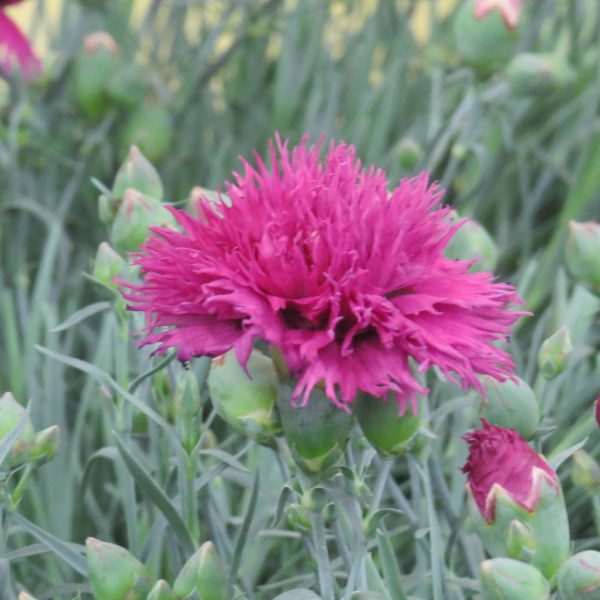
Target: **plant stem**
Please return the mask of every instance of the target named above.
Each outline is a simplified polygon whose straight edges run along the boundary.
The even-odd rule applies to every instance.
[[[333,579],[326,540],[324,520],[322,511],[315,511],[313,514],[313,542],[316,554],[318,572],[319,586],[322,600],[334,600],[333,589]]]

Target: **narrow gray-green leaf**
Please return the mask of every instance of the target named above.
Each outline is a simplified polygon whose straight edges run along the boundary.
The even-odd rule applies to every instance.
[[[195,546],[194,542],[183,520],[174,506],[168,497],[150,475],[147,471],[125,445],[116,432],[113,432],[119,452],[129,471],[141,489],[149,499],[153,502],[166,518],[180,542],[186,554],[190,555],[194,552]]]
[[[101,302],[93,303],[77,311],[68,318],[62,323],[52,329],[51,332],[54,333],[60,332],[65,330],[98,313],[102,312],[111,308],[111,303],[104,301]]]
[[[384,530],[378,529],[376,533],[377,547],[379,552],[379,556],[386,586],[391,596],[395,600],[406,600],[407,596],[402,584],[400,571],[398,565],[391,543],[388,536]]]

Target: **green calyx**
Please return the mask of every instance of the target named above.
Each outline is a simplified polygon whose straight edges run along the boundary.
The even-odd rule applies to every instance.
[[[202,600],[227,600],[227,575],[218,557],[213,542],[207,541],[190,557],[181,570],[173,586],[175,596],[184,598],[196,591]]]
[[[419,414],[413,414],[409,408],[403,416],[398,413],[400,409],[397,403],[391,399],[377,398],[360,392],[352,405],[352,410],[357,419],[366,438],[383,456],[394,456],[406,453],[412,446],[416,439],[421,423]]]
[[[254,440],[267,444],[272,443],[274,436],[280,433],[281,429],[275,407],[278,394],[278,384],[277,375],[271,359],[257,350],[253,350],[247,364],[248,375],[239,364],[233,350],[213,360],[207,381],[208,387],[213,405],[220,416],[235,428]]]
[[[336,406],[320,389],[314,388],[306,406],[295,406],[290,402],[291,393],[280,394],[277,401],[285,438],[295,461],[301,469],[310,474],[317,474],[332,466],[339,458],[345,448],[353,420],[352,415]]]
[[[600,600],[600,552],[592,550],[588,550],[578,553],[571,557],[563,564],[558,573],[557,578],[558,589],[563,600]]]

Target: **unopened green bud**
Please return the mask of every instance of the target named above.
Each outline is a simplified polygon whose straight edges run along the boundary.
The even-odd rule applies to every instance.
[[[546,95],[561,90],[572,82],[574,78],[574,71],[563,57],[556,55],[526,52],[517,55],[511,62],[506,71],[507,79],[514,93],[526,95]]]
[[[177,410],[183,418],[191,418],[197,415],[201,406],[201,397],[197,379],[195,374],[191,371],[184,371],[177,382],[175,393],[175,401]]]
[[[483,597],[486,600],[547,600],[550,596],[550,584],[543,576],[538,569],[528,564],[509,558],[495,558],[483,562],[480,566],[480,579],[482,587]]]
[[[574,555],[565,562],[560,569],[557,576],[558,589],[563,600],[600,600],[600,552],[592,550],[587,550]]]
[[[149,234],[149,227],[156,226],[175,227],[175,220],[173,216],[159,200],[142,194],[130,187],[125,193],[123,201],[119,207],[111,229],[111,240],[116,249],[121,252],[128,252],[138,250],[140,245],[145,242]]]
[[[358,421],[365,436],[374,447],[385,456],[393,456],[403,454],[409,450],[416,439],[421,422],[418,414],[413,414],[409,408],[404,415],[399,415],[400,407],[392,398],[378,398],[362,393],[357,396],[352,405],[352,409]]]
[[[273,437],[279,433],[281,428],[276,414],[275,405],[278,393],[278,382],[272,360],[257,350],[253,350],[248,361],[246,374],[238,362],[234,350],[214,359],[208,377],[207,382],[213,405],[220,416],[234,427],[256,441],[267,444],[272,443]]]
[[[511,558],[521,560],[530,561],[535,551],[536,545],[535,534],[532,528],[528,525],[517,519],[513,519],[509,525],[506,536],[506,543],[508,555]]]
[[[600,295],[600,224],[593,221],[581,223],[570,221],[569,226],[569,234],[566,245],[566,261],[569,272],[578,281],[586,285],[596,293]]]
[[[331,466],[339,459],[345,448],[353,420],[351,414],[337,407],[321,390],[314,388],[308,400],[307,406],[295,406],[291,403],[289,394],[280,394],[278,398],[278,405],[285,437],[295,462],[307,473],[315,474],[323,471]]]
[[[563,372],[565,368],[567,360],[573,349],[569,329],[565,326],[563,326],[551,336],[542,343],[538,356],[538,363],[541,373],[547,380],[551,380]]]
[[[401,167],[407,170],[411,170],[415,168],[423,158],[423,148],[413,139],[408,137],[401,139],[396,148],[396,156]]]
[[[27,410],[20,404],[16,400],[11,392],[6,392],[0,398],[0,441],[10,434],[21,422]],[[18,437],[13,444],[7,459],[7,466],[12,467],[23,463],[29,458],[29,454],[34,438],[34,430],[29,417],[25,417],[25,422]]]
[[[457,11],[453,26],[454,39],[458,52],[464,60],[475,67],[482,69],[488,69],[496,65],[507,62],[514,50],[518,37],[516,31],[507,29],[502,19],[500,12],[495,10],[491,11],[480,20],[475,17],[476,9],[475,0],[468,0],[463,2]]]
[[[138,63],[132,62],[120,66],[113,75],[108,82],[107,89],[107,96],[116,103],[126,108],[132,109],[142,103],[148,86],[148,78],[145,69]]]
[[[55,456],[59,446],[59,435],[60,433],[58,425],[54,425],[41,431],[36,434],[29,455],[30,460],[39,461],[38,464],[42,464],[48,462]]]
[[[322,511],[329,500],[328,492],[323,488],[319,486],[315,487],[302,493],[301,502],[303,507],[310,511],[317,512]]]
[[[165,106],[151,101],[146,101],[137,108],[130,118],[123,131],[121,142],[127,146],[134,144],[138,146],[149,159],[154,162],[162,159],[169,149],[173,133],[170,113]]]
[[[188,197],[188,210],[194,214],[197,212],[198,206],[201,201],[208,200],[216,213],[222,215],[221,206],[231,207],[232,205],[230,197],[224,193],[197,186],[192,188]]]
[[[165,580],[161,579],[154,585],[147,597],[146,600],[177,600],[177,598],[171,587],[169,585]]]
[[[531,439],[537,430],[540,417],[538,404],[534,392],[526,382],[519,378],[515,381],[511,380],[500,382],[489,376],[484,376],[482,381],[486,392],[487,402],[482,403],[480,409],[480,416],[492,424],[516,430],[526,439]]]
[[[117,199],[122,199],[129,188],[133,189],[142,194],[160,200],[163,198],[163,187],[159,174],[147,158],[142,153],[137,146],[133,145],[130,148],[127,158],[121,166],[116,174],[112,190],[113,197]]]
[[[88,35],[84,41],[84,51],[75,58],[73,77],[75,96],[77,102],[85,114],[91,118],[97,118],[103,115],[108,108],[108,99],[106,93],[109,81],[118,67],[119,62],[117,56],[118,48],[114,40],[106,32],[98,32]]]
[[[152,586],[152,582],[147,568],[127,550],[117,545],[100,541],[91,537],[86,540],[88,571],[89,581],[96,600],[145,600]]]
[[[476,221],[468,218],[456,232],[445,248],[445,255],[449,258],[455,260],[478,260],[470,268],[470,272],[489,272],[493,271],[496,265],[498,254],[496,244],[485,228]],[[454,214],[453,217],[456,221],[459,217]]]
[[[285,513],[289,526],[297,531],[306,532],[311,530],[312,526],[312,521],[308,510],[300,504],[293,503],[286,505]]]
[[[218,557],[213,543],[209,541],[204,543],[184,565],[173,586],[173,591],[177,597],[186,597],[196,590],[202,600],[227,600],[227,575]]]
[[[600,492],[600,465],[593,457],[583,450],[579,450],[574,453],[572,459],[571,479],[574,484],[582,487],[592,494]]]
[[[93,267],[92,276],[111,289],[116,289],[117,285],[114,281],[114,279],[126,265],[125,261],[107,242],[103,242],[99,245]]]

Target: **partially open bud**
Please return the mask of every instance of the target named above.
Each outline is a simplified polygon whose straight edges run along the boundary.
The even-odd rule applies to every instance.
[[[502,556],[508,553],[506,535],[512,521],[516,519],[531,529],[535,543],[529,544],[534,547],[531,562],[548,578],[552,577],[569,554],[569,529],[563,496],[557,476],[545,459],[534,451],[516,431],[491,425],[482,419],[483,427],[464,436],[469,445],[469,456],[463,470],[468,476],[467,490],[469,495],[469,504],[473,523],[489,553],[493,556]]]
[[[86,540],[88,571],[90,585],[97,600],[144,600],[152,587],[152,583],[148,569],[127,550],[117,545],[100,541],[91,537]]]
[[[173,592],[178,597],[187,597],[196,590],[202,600],[227,600],[227,575],[218,557],[213,543],[209,541],[201,546],[184,565],[173,586]]]
[[[600,295],[600,224],[593,221],[581,223],[570,221],[569,226],[569,234],[566,245],[566,261],[568,269],[572,276],[580,282],[586,285],[596,293]]]
[[[476,0],[475,9],[475,15],[476,19],[483,19],[491,12],[498,12],[501,16],[507,28],[512,29],[518,25],[520,19],[521,5],[521,0]]]
[[[472,219],[468,219],[456,232],[448,244],[445,249],[445,254],[449,259],[468,260],[478,260],[470,268],[470,272],[489,272],[493,271],[496,265],[498,254],[496,244],[485,228],[476,221]]]
[[[379,452],[386,456],[392,456],[402,454],[408,451],[416,439],[420,425],[420,418],[418,414],[414,414],[409,410],[403,415],[399,415],[399,405],[392,399],[384,399],[361,393],[357,396],[352,405],[352,409],[366,438]]]
[[[42,464],[48,462],[55,456],[58,449],[60,432],[58,426],[55,425],[38,432],[35,436],[33,442],[29,455],[30,460],[38,461],[38,464]]]
[[[147,600],[178,600],[175,594],[169,585],[165,580],[161,579],[154,586],[151,590],[146,599]]]
[[[538,363],[541,373],[547,380],[551,380],[563,372],[565,368],[567,360],[573,349],[569,330],[565,325],[542,343],[538,356]]]
[[[130,188],[125,191],[123,201],[119,207],[111,229],[111,240],[116,249],[121,252],[128,252],[138,250],[140,245],[145,242],[149,234],[149,227],[156,226],[175,227],[175,218],[159,200],[142,194],[134,189]]]
[[[480,409],[480,416],[491,424],[515,430],[526,439],[531,439],[536,431],[540,420],[539,407],[534,392],[528,384],[519,378],[515,377],[516,381],[508,380],[501,382],[489,376],[484,376],[482,380],[486,392],[487,402],[482,402]]]
[[[528,564],[509,558],[495,558],[483,562],[480,566],[480,578],[484,600],[547,600],[550,596],[550,585],[539,570]]]
[[[119,62],[117,57],[118,49],[117,44],[111,36],[105,32],[96,32],[86,37],[84,41],[84,51],[77,56],[74,63],[74,71],[73,78],[76,101],[85,114],[91,118],[98,118],[107,110],[108,106],[106,94],[108,83],[118,67]]]
[[[159,174],[150,162],[142,153],[137,146],[133,145],[130,149],[126,159],[119,169],[115,177],[112,190],[113,197],[117,199],[122,199],[129,188],[133,189],[140,193],[158,200],[163,200],[163,187]]]
[[[574,555],[567,560],[560,569],[557,577],[558,589],[563,599],[568,600],[596,600],[600,599],[600,552],[592,550],[587,550]]]
[[[574,78],[574,71],[563,58],[557,55],[525,52],[517,55],[511,62],[506,71],[507,78],[513,92],[517,94],[530,95],[546,95],[560,90],[567,86]]]
[[[510,523],[506,536],[506,540],[508,556],[513,559],[529,561],[532,557],[536,546],[535,534],[530,526],[514,518]]]
[[[25,415],[26,409],[20,404],[15,399],[11,392],[5,392],[0,398],[0,441],[10,434],[19,424]],[[6,466],[11,467],[17,466],[28,460],[30,451],[34,440],[34,430],[29,417],[25,417],[25,422],[18,437],[12,446],[9,454],[6,460]]]
[[[207,382],[213,405],[220,416],[234,427],[249,437],[259,442],[269,444],[281,429],[276,413],[275,405],[278,393],[278,382],[272,360],[257,350],[253,350],[247,364],[247,375],[238,362],[233,350],[213,360]]]
[[[503,22],[501,14],[497,11],[484,12],[479,9],[478,14],[480,18],[476,18],[476,5],[475,0],[467,0],[461,3],[456,15],[453,29],[455,43],[458,51],[462,58],[473,66],[484,69],[506,62],[513,53],[517,40],[516,32],[507,28]]]
[[[352,415],[334,405],[321,390],[314,388],[306,406],[294,406],[290,400],[291,394],[280,394],[278,398],[278,405],[285,437],[295,461],[305,472],[315,474],[321,472],[334,464],[344,451],[353,420]]]
[[[126,265],[125,260],[106,242],[101,242],[98,248],[94,262],[92,275],[107,287],[116,289],[117,285],[114,281],[114,279]]]
[[[571,479],[574,484],[582,487],[587,491],[592,494],[600,492],[600,465],[593,457],[583,450],[579,450],[574,453],[572,458]]]

